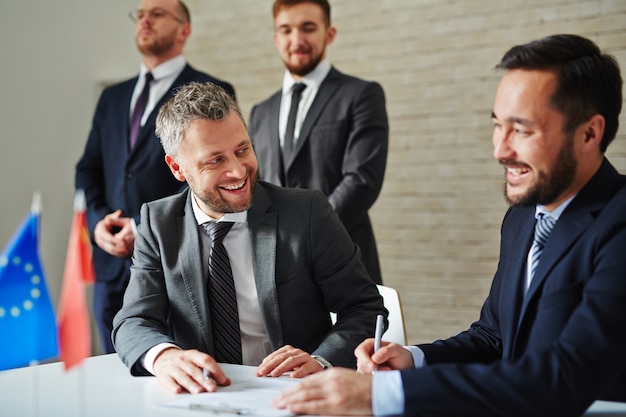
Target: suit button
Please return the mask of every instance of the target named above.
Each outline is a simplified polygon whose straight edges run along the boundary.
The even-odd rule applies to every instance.
[[[133,173],[127,172],[125,176],[125,178],[129,180],[133,178]]]

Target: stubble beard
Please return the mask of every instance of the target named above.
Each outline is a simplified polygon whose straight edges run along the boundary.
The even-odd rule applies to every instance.
[[[573,182],[577,171],[577,161],[574,155],[573,139],[573,135],[567,138],[565,143],[559,152],[552,170],[549,172],[542,171],[538,173],[538,179],[525,194],[514,197],[509,197],[508,192],[508,185],[505,181],[504,188],[504,193],[505,199],[510,206],[515,207],[524,207],[540,205],[547,205],[555,201]]]
[[[233,203],[228,201],[222,197],[219,190],[213,193],[206,195],[204,195],[200,198],[203,203],[213,211],[219,213],[236,213],[246,211],[252,206],[253,194],[257,181],[258,173],[254,173],[254,171],[250,169],[248,172],[249,190],[248,200],[237,203]]]

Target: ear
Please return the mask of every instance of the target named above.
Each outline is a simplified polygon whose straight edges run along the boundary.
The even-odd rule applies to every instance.
[[[334,27],[332,26],[327,29],[326,40],[326,45],[330,45],[334,40],[336,36],[337,32],[337,29]]]
[[[583,130],[582,134],[584,135],[583,140],[583,149],[588,150],[592,150],[599,149],[602,139],[605,127],[605,120],[603,116],[599,114],[595,114],[586,122],[581,125],[581,127]]]
[[[182,24],[179,34],[180,34],[180,38],[183,43],[188,39],[191,34],[191,27],[189,23],[186,23]]]
[[[176,179],[182,182],[185,182],[186,180],[184,173],[182,171],[181,167],[176,161],[173,157],[166,153],[165,157],[165,161],[172,173]]]

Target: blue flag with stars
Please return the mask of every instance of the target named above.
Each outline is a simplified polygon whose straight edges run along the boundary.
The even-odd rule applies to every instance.
[[[39,225],[39,213],[33,210],[16,232],[0,256],[0,370],[24,366],[57,356],[58,351],[56,325],[55,317],[39,255],[38,245]]]

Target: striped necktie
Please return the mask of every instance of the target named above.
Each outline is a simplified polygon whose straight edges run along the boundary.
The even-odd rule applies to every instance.
[[[540,213],[535,226],[535,230],[531,263],[531,281],[534,276],[535,272],[543,251],[545,245],[556,222],[555,219],[542,213]]]
[[[242,364],[241,341],[239,321],[235,288],[229,258],[223,243],[224,238],[234,224],[233,222],[207,222],[202,225],[212,242],[209,258],[209,268],[208,289],[209,301],[215,351],[215,359],[219,362],[225,363]]]

